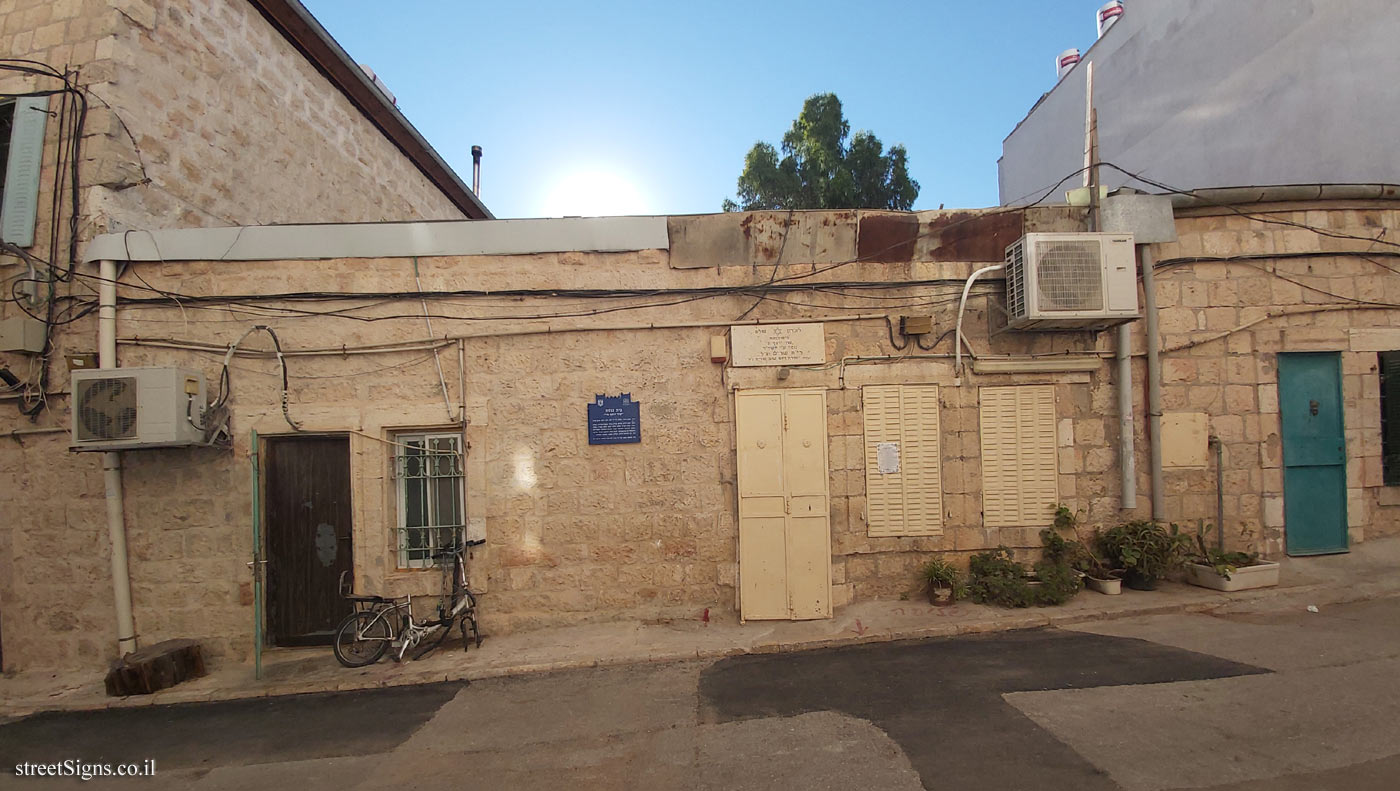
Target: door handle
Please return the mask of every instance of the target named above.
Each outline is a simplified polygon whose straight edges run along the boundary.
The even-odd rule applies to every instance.
[[[1319,402],[1315,399],[1309,401],[1309,411],[1312,416],[1317,416],[1319,412]]]

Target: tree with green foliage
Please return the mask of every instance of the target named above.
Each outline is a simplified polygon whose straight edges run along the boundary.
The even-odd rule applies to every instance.
[[[748,153],[737,186],[738,203],[725,198],[723,210],[851,209],[860,208],[910,210],[919,193],[919,184],[908,176],[906,148],[893,144],[886,153],[880,140],[868,131],[858,131],[852,136],[837,95],[828,93],[808,97],[797,120],[781,140],[781,153],[768,143],[757,142]]]

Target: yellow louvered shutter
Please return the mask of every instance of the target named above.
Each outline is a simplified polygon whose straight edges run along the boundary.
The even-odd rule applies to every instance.
[[[930,385],[882,385],[863,387],[863,403],[868,531],[869,536],[939,535],[942,531],[942,511],[940,471],[939,410],[937,387]],[[898,457],[898,471],[880,472],[880,445],[893,445]]]
[[[1022,527],[1048,524],[1058,501],[1058,481],[1054,389],[1051,385],[980,387],[980,418],[983,489],[983,520],[986,527]]]

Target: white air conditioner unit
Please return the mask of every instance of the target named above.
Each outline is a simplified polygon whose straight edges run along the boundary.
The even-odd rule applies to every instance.
[[[1030,233],[1006,248],[1006,275],[1008,328],[1026,330],[1101,330],[1139,318],[1134,243],[1132,235],[1117,233]]]
[[[203,421],[206,398],[206,384],[202,372],[188,369],[164,367],[134,367],[112,369],[76,370],[72,372],[72,451],[102,451],[198,445],[206,444]]]

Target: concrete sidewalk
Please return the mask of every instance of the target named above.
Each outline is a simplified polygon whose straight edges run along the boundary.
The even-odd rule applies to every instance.
[[[397,664],[387,659],[365,669],[339,667],[328,648],[266,651],[262,679],[257,681],[249,664],[216,667],[210,675],[149,696],[106,698],[100,675],[24,673],[0,680],[0,717],[16,717],[49,710],[83,710],[271,696],[529,674],[580,668],[722,657],[735,654],[787,652],[854,644],[1072,624],[1175,612],[1234,612],[1288,610],[1400,595],[1400,538],[1361,543],[1349,554],[1308,558],[1284,558],[1279,587],[1225,594],[1183,584],[1164,584],[1155,592],[1124,591],[1121,596],[1105,596],[1086,590],[1061,607],[1010,610],[968,603],[937,609],[923,600],[864,602],[844,607],[831,620],[740,623],[696,620],[651,624],[625,622],[547,629],[486,639],[482,647],[463,653],[460,643],[448,642],[424,659]]]

